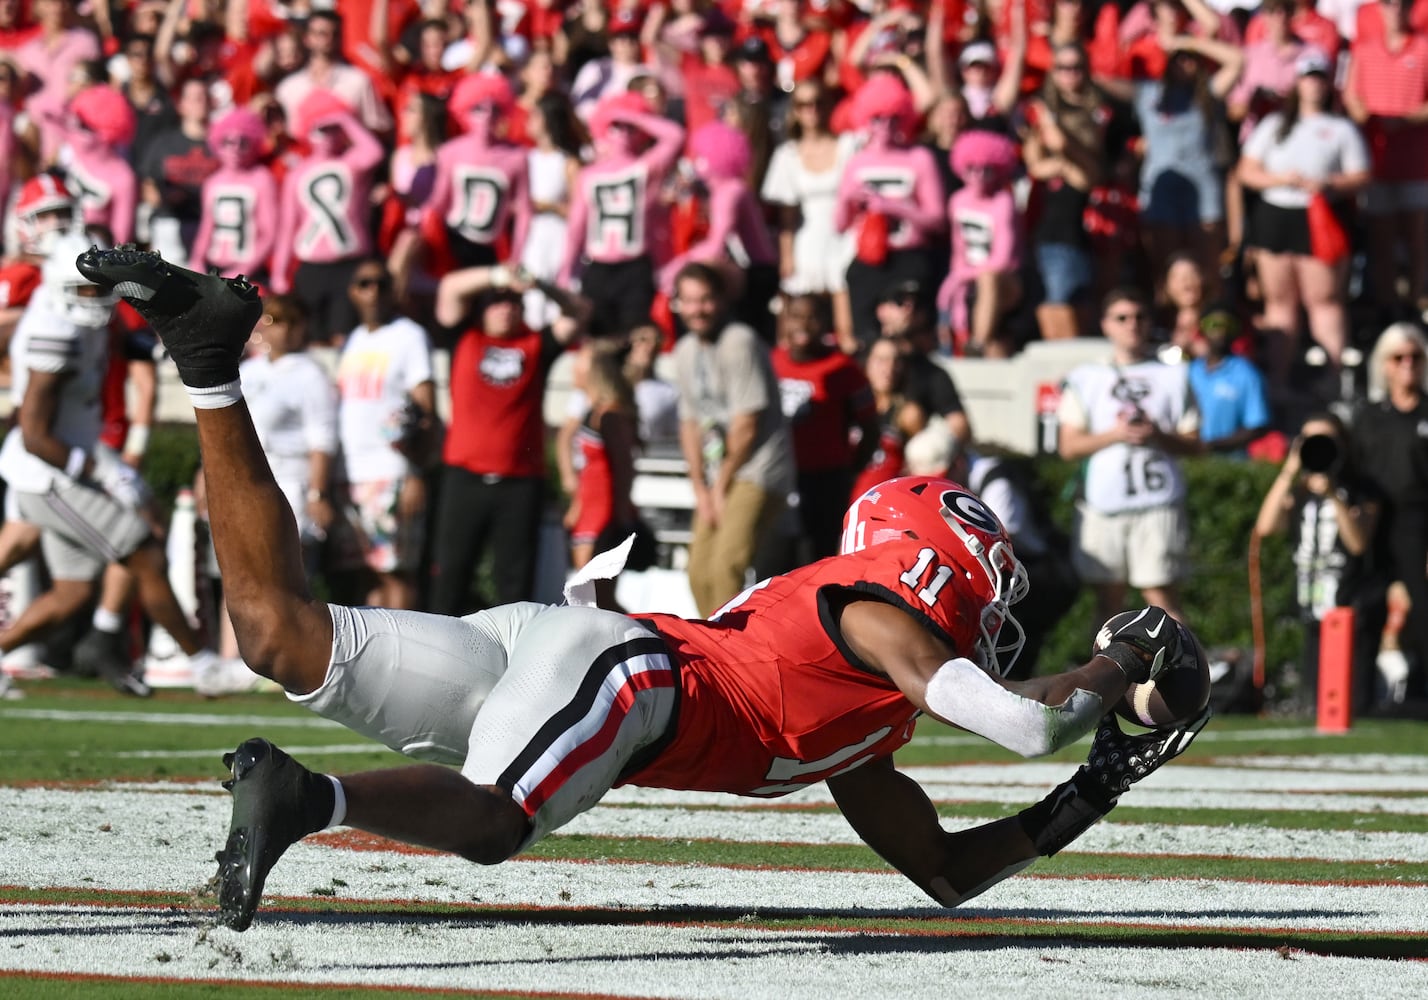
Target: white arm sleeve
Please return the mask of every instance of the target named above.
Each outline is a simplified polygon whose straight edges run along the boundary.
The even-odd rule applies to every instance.
[[[938,717],[951,724],[982,736],[1022,756],[1033,757],[1047,754],[1071,743],[1092,729],[1104,713],[1100,695],[1078,688],[1062,705],[1048,706],[1010,691],[970,660],[957,657],[944,663],[927,683],[925,699],[927,707]]]

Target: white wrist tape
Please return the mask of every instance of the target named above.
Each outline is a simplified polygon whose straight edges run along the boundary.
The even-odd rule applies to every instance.
[[[1104,713],[1101,698],[1092,692],[1077,688],[1063,704],[1050,706],[1014,693],[967,658],[956,658],[943,664],[927,683],[925,697],[926,705],[936,716],[953,725],[977,734],[1026,757],[1045,755],[1069,744],[1092,729]]]
[[[124,455],[145,455],[151,430],[147,425],[139,424],[131,424],[127,432],[122,450]]]

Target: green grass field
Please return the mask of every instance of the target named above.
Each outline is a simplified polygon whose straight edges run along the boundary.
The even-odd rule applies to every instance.
[[[425,996],[432,987],[472,995],[805,996],[845,986],[878,996],[884,979],[858,985],[869,955],[905,953],[898,991],[917,996],[929,969],[973,983],[1012,971],[1030,992],[1047,963],[1069,962],[1123,995],[1205,995],[1200,969],[1219,962],[1228,995],[1302,996],[1301,990],[1355,989],[1362,995],[1412,995],[1413,972],[1428,986],[1428,727],[1410,722],[1365,721],[1343,735],[1318,735],[1307,721],[1217,718],[1194,746],[1069,850],[955,911],[935,910],[848,832],[824,793],[770,801],[621,791],[520,860],[492,869],[329,833],[298,846],[276,869],[258,924],[244,936],[212,927],[202,884],[227,825],[220,754],[253,734],[270,737],[315,769],[338,773],[402,763],[402,758],[270,695],[212,701],[169,691],[143,703],[75,682],[27,683],[25,701],[0,703],[0,986],[10,997],[131,997],[320,995]],[[926,722],[897,762],[927,787],[950,829],[1013,813],[1075,769],[1085,745],[1030,764],[980,740]],[[375,964],[331,957],[372,951],[371,940],[418,939],[433,950]],[[1099,968],[1093,957],[1129,950],[1156,959],[1151,979]],[[442,960],[491,941],[537,953],[497,963]],[[808,948],[835,977],[831,985],[780,971]],[[617,938],[642,941],[634,956]]]

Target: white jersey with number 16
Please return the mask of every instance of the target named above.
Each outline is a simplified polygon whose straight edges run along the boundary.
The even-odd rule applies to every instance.
[[[1067,376],[1058,415],[1060,423],[1098,434],[1113,428],[1119,420],[1138,412],[1164,432],[1190,433],[1198,429],[1198,416],[1184,366],[1171,366],[1152,360],[1121,367],[1108,364],[1086,364],[1075,369]],[[1085,500],[1091,508],[1108,515],[1180,502],[1185,492],[1183,475],[1175,457],[1158,448],[1116,442],[1089,457],[1085,473]]]

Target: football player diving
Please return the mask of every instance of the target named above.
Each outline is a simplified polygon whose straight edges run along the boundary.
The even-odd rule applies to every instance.
[[[936,901],[952,907],[1062,847],[1111,810],[1129,786],[1184,750],[1209,716],[1146,736],[1126,736],[1107,714],[1131,685],[1152,680],[1196,649],[1193,635],[1158,609],[1123,618],[1089,662],[1058,675],[1011,683],[1001,677],[1019,648],[1021,633],[1009,606],[1026,594],[1026,576],[1000,523],[977,498],[949,480],[905,477],[865,493],[848,512],[842,554],[754,585],[706,622],[658,614],[623,615],[593,607],[517,602],[460,618],[322,603],[308,592],[293,517],[266,464],[241,392],[238,361],[262,306],[256,289],[246,281],[193,273],[130,247],[81,254],[80,272],[132,302],[165,343],[193,402],[209,485],[212,532],[240,647],[251,669],[280,683],[293,701],[425,763],[337,776],[315,774],[263,739],[250,739],[226,756],[234,807],[227,843],[218,854],[219,919],[237,931],[249,927],[269,871],[291,843],[338,823],[490,865],[511,858],[624,784],[774,797],[823,780],[858,835]],[[924,791],[893,767],[892,753],[907,742],[921,713],[1029,756],[1049,753],[1097,729],[1088,763],[1042,801],[1011,817],[948,833]]]

